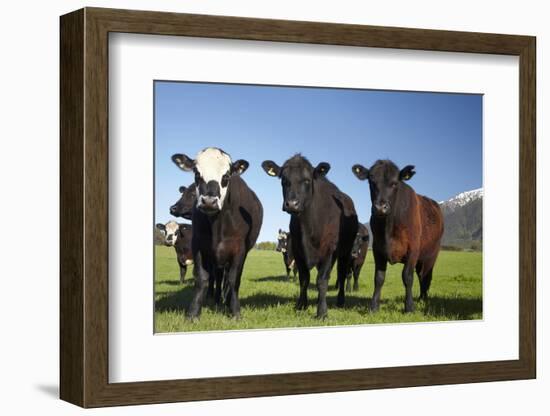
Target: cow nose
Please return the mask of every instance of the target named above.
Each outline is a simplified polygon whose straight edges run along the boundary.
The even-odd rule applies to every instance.
[[[176,211],[176,206],[174,205],[170,207],[170,214],[172,214],[173,215]]]
[[[285,203],[285,208],[289,210],[295,211],[298,209],[299,205],[299,201],[294,199],[292,200],[286,200]]]
[[[200,208],[202,208],[208,210],[217,210],[218,208],[218,197],[207,195],[202,195],[200,198]]]
[[[389,203],[385,202],[380,202],[382,203],[377,203],[375,204],[375,208],[378,214],[386,215],[389,211]]]
[[[216,197],[208,195],[204,195],[200,197],[203,203],[209,205],[215,203],[217,199]]]

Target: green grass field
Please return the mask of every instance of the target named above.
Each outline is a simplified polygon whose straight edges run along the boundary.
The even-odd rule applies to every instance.
[[[241,320],[237,321],[215,309],[212,300],[206,301],[199,322],[190,322],[184,318],[185,309],[191,301],[193,290],[192,267],[188,268],[186,281],[183,285],[179,283],[179,271],[173,247],[156,246],[155,295],[155,332],[171,332],[319,326],[430,321],[482,319],[482,253],[441,251],[435,267],[429,298],[425,303],[416,301],[419,294],[418,280],[415,275],[414,289],[416,310],[413,314],[403,314],[404,290],[401,278],[402,265],[389,266],[382,292],[382,300],[379,313],[370,313],[367,306],[373,291],[373,275],[374,267],[372,254],[370,250],[359,279],[360,291],[347,293],[345,308],[336,308],[336,266],[332,272],[327,300],[329,309],[327,320],[315,319],[317,293],[315,284],[316,272],[312,271],[309,295],[310,307],[305,311],[295,311],[294,306],[299,293],[298,281],[287,281],[282,256],[279,252],[254,250],[250,252],[245,265],[239,295],[241,306]]]

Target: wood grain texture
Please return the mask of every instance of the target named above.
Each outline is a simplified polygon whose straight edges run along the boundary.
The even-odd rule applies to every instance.
[[[61,19],[60,26],[60,188],[60,373],[60,398],[82,406],[84,404],[83,381],[85,370],[83,357],[84,345],[84,323],[83,306],[84,302],[83,273],[84,238],[83,233],[84,199],[83,174],[84,170],[83,147],[84,119],[83,108],[84,81],[83,77],[84,59],[84,12],[80,10]]]
[[[536,203],[535,184],[535,37],[351,25],[106,9],[88,8],[61,17],[61,327],[61,398],[84,407],[91,407],[343,391],[382,388],[523,379],[536,377],[535,294]],[[519,273],[520,339],[518,360],[301,373],[126,383],[108,383],[108,80],[108,32],[118,32],[338,45],[513,55],[520,56],[520,268]]]

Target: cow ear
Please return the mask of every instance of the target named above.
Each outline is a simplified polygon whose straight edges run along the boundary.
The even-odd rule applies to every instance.
[[[270,160],[269,160],[262,162],[262,167],[266,173],[270,176],[274,177],[278,177],[280,176],[281,168],[274,162]]]
[[[399,179],[402,181],[406,181],[410,179],[414,176],[416,172],[414,171],[415,167],[416,166],[411,165],[407,165],[400,171],[399,175]]]
[[[250,163],[245,160],[241,159],[239,159],[232,164],[231,169],[231,173],[236,175],[240,175],[245,172],[248,168]]]
[[[329,164],[325,162],[321,162],[315,167],[314,172],[314,176],[315,178],[322,177],[326,176],[330,169],[330,165]]]
[[[184,186],[180,186],[179,188],[179,192],[182,193],[184,193],[186,189],[186,187]]]
[[[352,171],[358,179],[363,180],[367,179],[369,175],[369,170],[363,166],[359,164],[355,164],[352,168]]]
[[[174,154],[171,158],[174,163],[177,166],[181,169],[188,172],[192,170],[194,170],[193,169],[195,165],[195,161],[184,154]]]
[[[159,230],[164,232],[166,229],[164,224],[158,223],[156,225],[157,230],[158,228]]]

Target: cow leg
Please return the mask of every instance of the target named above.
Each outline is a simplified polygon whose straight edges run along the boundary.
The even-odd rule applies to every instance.
[[[185,264],[183,265],[180,264],[180,283],[183,284],[184,282],[187,269],[187,266]]]
[[[197,269],[195,280],[195,289],[193,298],[188,310],[187,315],[189,319],[195,319],[199,316],[201,311],[202,305],[208,285],[210,276],[210,272],[204,263],[203,264],[202,256],[199,251],[196,256],[195,262],[194,262],[196,271]]]
[[[353,291],[358,291],[359,289],[359,277],[361,269],[361,266],[357,266],[353,267],[353,279],[354,277]]]
[[[239,293],[240,286],[241,282],[242,274],[244,268],[244,264],[246,260],[246,256],[248,255],[245,255],[242,262],[241,261],[240,267],[237,274],[236,286],[236,290],[237,296]]]
[[[375,312],[379,310],[380,297],[383,284],[384,284],[387,265],[386,260],[375,255],[375,267],[374,282],[375,286],[372,299],[371,300],[371,311]]]
[[[298,266],[299,277],[300,289],[300,294],[298,300],[296,304],[296,310],[303,310],[307,309],[308,305],[307,291],[309,286],[310,280],[310,271],[304,266]]]
[[[352,290],[351,284],[352,276],[352,270],[350,270],[347,272],[346,281],[346,292],[351,292]]]
[[[244,263],[244,259],[242,259],[235,264],[232,264],[227,271],[225,277],[225,291],[225,299],[226,305],[229,309],[232,316],[236,319],[240,319],[240,304],[238,298],[238,289],[240,285],[240,281],[242,270],[242,264]]]
[[[332,262],[326,262],[318,268],[317,281],[318,296],[317,309],[317,313],[316,317],[319,319],[325,319],[327,316],[327,309],[326,295],[328,288],[328,281],[329,281]],[[340,282],[340,292],[343,293],[343,284],[344,283]]]
[[[219,268],[215,270],[215,278],[213,283],[211,283],[215,286],[215,290],[214,297],[215,305],[219,306],[221,305],[222,285],[223,278],[224,274],[224,270],[223,268]]]
[[[210,270],[209,269],[210,273],[209,279],[207,293],[206,295],[208,299],[213,298],[214,296],[214,291],[216,286],[215,284],[216,282],[217,270],[216,268],[212,266]]]
[[[428,296],[428,292],[431,284],[433,268],[433,266],[430,270],[423,275],[420,281],[420,286],[421,290],[420,295],[420,299],[425,300],[427,300]]]
[[[345,291],[351,291],[351,283],[350,285],[351,277],[351,272],[350,267],[349,258],[340,257],[338,260],[337,273],[338,291],[337,302],[337,306],[340,307],[344,306],[345,302]],[[329,272],[330,275],[330,269]]]
[[[335,263],[336,263],[337,257],[336,252],[332,254],[330,270],[333,268]],[[337,276],[334,288],[335,290],[339,290],[340,284],[340,282],[338,276]],[[330,280],[330,276],[329,274],[329,278]]]
[[[414,268],[410,261],[405,264],[402,273],[402,277],[403,283],[405,287],[405,312],[407,313],[414,312],[414,305],[412,289],[414,280]]]

